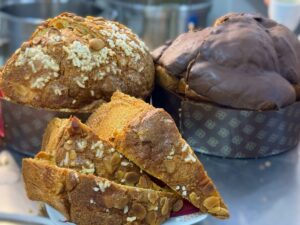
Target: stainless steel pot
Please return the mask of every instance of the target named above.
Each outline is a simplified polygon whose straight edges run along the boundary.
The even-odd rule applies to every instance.
[[[162,44],[167,40],[171,39],[182,33],[187,31],[189,26],[202,27],[206,25],[207,16],[212,4],[211,0],[133,0],[108,0],[107,2],[109,6],[116,10],[118,14],[117,20],[133,29],[146,43],[151,48],[155,48]]]
[[[56,16],[62,12],[72,12],[82,16],[91,15],[97,16],[99,15],[107,17],[111,17],[111,15],[93,3],[93,1],[83,0],[7,0],[3,1],[0,1],[0,25],[1,23],[0,31],[1,39],[9,41],[8,48],[7,50],[9,54],[13,53],[26,39],[28,39],[35,29],[37,25],[41,23],[41,21],[47,18]]]

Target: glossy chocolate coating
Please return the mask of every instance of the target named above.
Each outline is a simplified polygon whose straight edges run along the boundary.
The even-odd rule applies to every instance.
[[[156,52],[154,59],[158,65],[163,66],[169,74],[181,78],[183,77],[189,88],[198,94],[210,98],[213,102],[230,107],[254,110],[260,110],[280,108],[293,103],[296,101],[296,93],[293,85],[300,83],[300,43],[295,35],[285,27],[269,19],[264,18],[260,16],[249,14],[229,14],[217,20],[214,26],[198,31],[193,31],[182,34],[175,39],[170,45],[160,49],[161,53]]]

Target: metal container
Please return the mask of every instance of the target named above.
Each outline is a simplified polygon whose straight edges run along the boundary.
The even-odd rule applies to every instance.
[[[51,111],[41,109],[37,109],[24,105],[13,103],[2,99],[1,102],[3,116],[4,122],[4,143],[9,150],[13,150],[26,155],[33,156],[41,150],[41,144],[44,132],[48,124],[52,119],[56,117],[63,118],[68,118],[71,116],[75,116],[82,120],[84,123],[90,114],[91,113],[70,113]]]
[[[181,133],[190,145],[195,151],[211,155],[230,158],[253,158],[264,157],[278,154],[296,148],[300,139],[300,101],[276,111],[256,111],[242,110],[223,107],[218,105],[201,102],[195,102],[184,98],[160,87],[156,87],[152,99],[154,106],[164,108],[174,119],[178,126]]]
[[[7,40],[9,40],[9,44],[7,48],[7,52],[5,55],[13,53],[16,49],[20,47],[23,42],[28,39],[36,28],[36,26],[42,22],[43,20],[48,18],[53,17],[63,12],[72,12],[82,16],[92,15],[97,16],[111,17],[110,13],[104,10],[98,6],[93,3],[93,1],[83,0],[2,0],[0,3],[0,25],[1,23],[0,31],[0,39],[5,40],[7,45]]]
[[[206,26],[207,16],[212,4],[211,0],[188,0],[190,1],[174,0],[109,0],[107,2],[109,6],[116,10],[118,14],[116,19],[134,30],[145,42],[151,49],[159,46],[166,41],[175,37],[184,32],[188,31],[189,27],[202,27]]]

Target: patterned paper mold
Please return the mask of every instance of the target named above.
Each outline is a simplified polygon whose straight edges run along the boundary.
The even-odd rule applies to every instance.
[[[3,100],[1,103],[3,114],[5,127],[4,128],[4,142],[8,149],[16,151],[31,156],[35,155],[36,153],[40,151],[42,136],[47,126],[49,121],[55,117],[64,118],[69,118],[72,114],[84,121],[89,117],[89,113],[67,113],[63,112],[49,111],[41,109],[37,109]]]
[[[157,107],[165,108],[172,116],[175,120],[183,136],[193,148],[195,151],[216,156],[234,158],[255,158],[268,156],[278,154],[295,148],[299,144],[300,130],[300,103],[298,102],[277,111],[252,111],[231,109],[211,104],[189,101],[167,90],[157,87],[153,95],[153,104]]]

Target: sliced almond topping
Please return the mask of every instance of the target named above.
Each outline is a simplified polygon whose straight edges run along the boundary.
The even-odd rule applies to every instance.
[[[160,200],[161,208],[161,213],[164,217],[166,215],[170,212],[170,204],[169,200],[165,197],[164,197]]]
[[[209,210],[220,206],[220,198],[218,197],[213,196],[206,198],[203,202],[203,206],[207,209]]]
[[[175,212],[176,212],[182,209],[183,205],[183,201],[180,199],[176,201],[173,206],[172,211]]]
[[[129,172],[125,174],[125,179],[127,183],[132,184],[136,184],[139,180],[139,176],[140,178],[139,174],[138,174],[134,172]]]
[[[140,220],[142,220],[146,217],[146,213],[147,213],[145,208],[142,204],[138,203],[134,203],[132,206],[131,211],[130,209],[130,214],[131,214],[135,216]]]
[[[146,220],[147,224],[151,225],[156,224],[157,224],[156,222],[157,216],[156,212],[152,211],[148,212],[146,216]]]
[[[164,165],[168,173],[170,174],[174,173],[175,169],[176,169],[176,165],[174,161],[168,160],[164,160]]]

